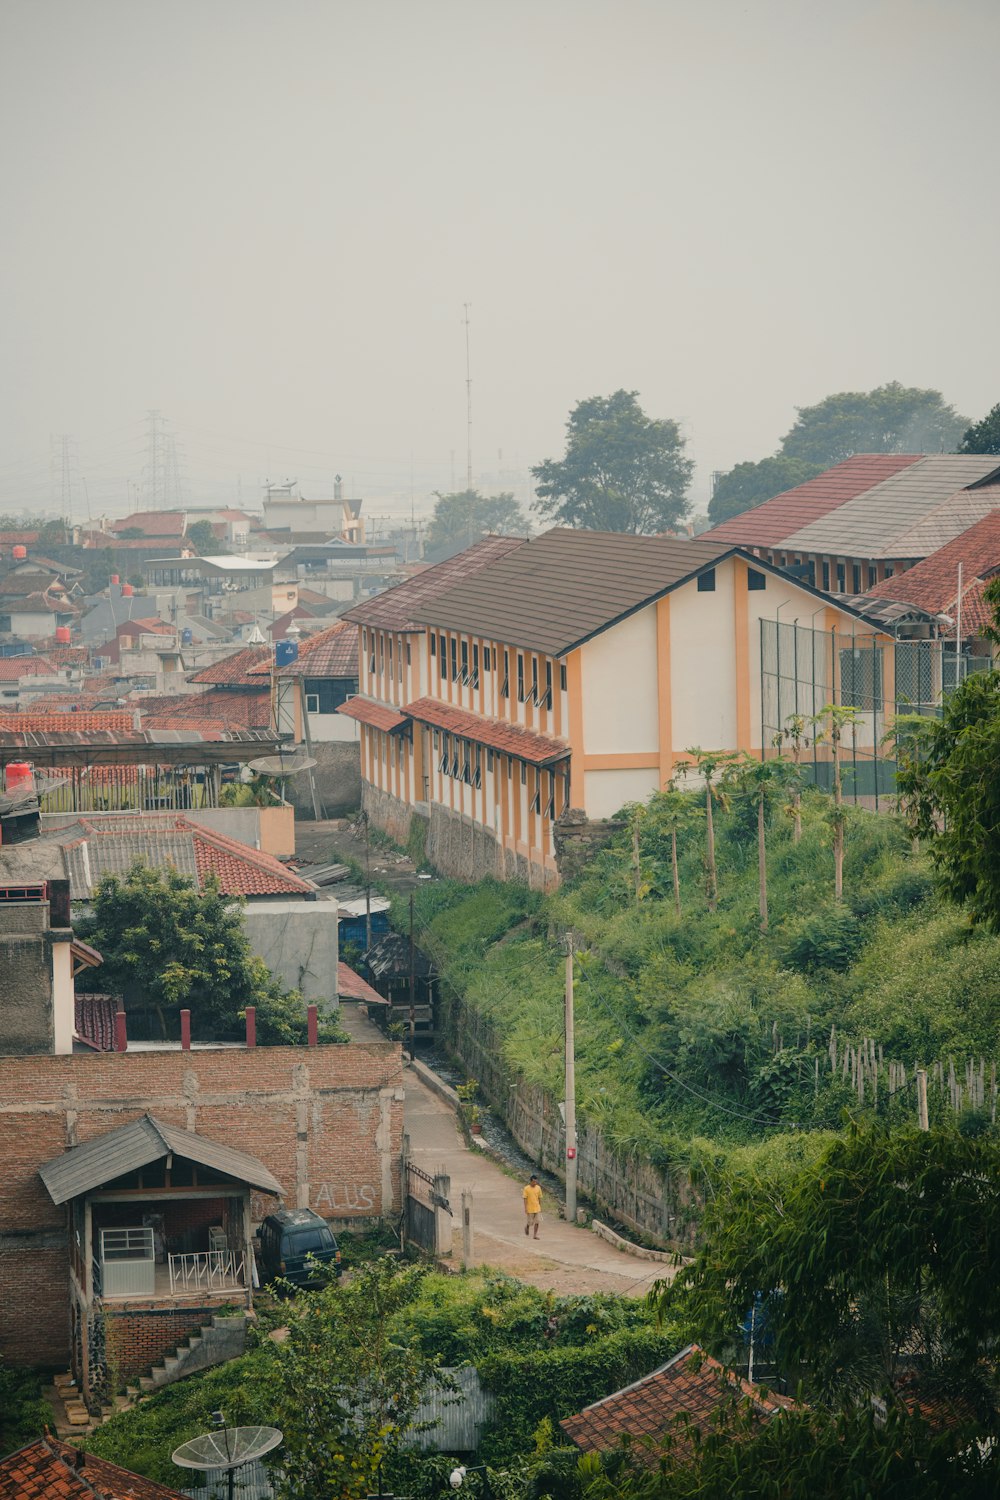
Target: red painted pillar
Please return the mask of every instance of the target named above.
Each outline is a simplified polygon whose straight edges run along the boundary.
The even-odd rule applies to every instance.
[[[318,1045],[318,1010],[317,1005],[313,1004],[307,1007],[308,1045],[313,1048]]]
[[[181,1038],[181,1048],[186,1051],[191,1050],[191,1013],[189,1009],[180,1009]]]
[[[246,1044],[247,1048],[252,1048],[256,1047],[256,1006],[248,1006],[245,1011],[246,1031]]]
[[[115,1051],[123,1053],[127,1051],[127,1033],[126,1014],[123,1009],[115,1013]]]

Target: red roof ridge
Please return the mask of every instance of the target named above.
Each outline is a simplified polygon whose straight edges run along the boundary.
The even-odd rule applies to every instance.
[[[568,741],[536,731],[518,723],[482,715],[444,703],[432,697],[423,697],[405,705],[403,712],[414,719],[471,739],[488,747],[538,765],[565,758],[571,752]]]

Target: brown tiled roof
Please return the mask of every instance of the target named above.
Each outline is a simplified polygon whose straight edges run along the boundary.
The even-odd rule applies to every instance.
[[[338,961],[338,970],[337,991],[340,999],[363,1001],[370,1004],[388,1005],[388,1001],[343,961]]]
[[[0,1461],[0,1500],[96,1500],[170,1500],[183,1500],[182,1493],[135,1474],[90,1453],[84,1453],[48,1434]]]
[[[2,530],[0,534],[0,545],[32,545],[38,542],[40,534],[38,530]]]
[[[255,688],[241,689],[218,688],[205,693],[178,694],[171,697],[159,697],[153,702],[147,702],[141,696],[133,700],[142,713],[143,727],[180,727],[183,723],[197,728],[205,721],[212,721],[228,727],[267,728],[272,725],[270,695],[257,678]]]
[[[13,572],[0,579],[0,597],[5,598],[20,597],[40,592],[50,592],[61,599],[65,597],[65,587],[55,578],[43,583],[43,576],[38,573],[21,573]]]
[[[421,611],[444,591],[463,580],[474,577],[501,558],[525,545],[524,538],[489,536],[447,560],[425,569],[417,575],[385,591],[345,612],[344,618],[360,624],[396,631],[412,631],[420,629]]]
[[[554,528],[494,560],[476,574],[413,608],[415,620],[525,647],[558,657],[706,568],[713,566],[735,550],[730,546],[713,541]]]
[[[17,713],[0,712],[0,730],[28,733],[36,730],[51,733],[89,731],[120,731],[131,732],[135,726],[135,714],[131,711],[41,713],[33,709]]]
[[[149,538],[183,537],[185,531],[186,515],[182,512],[153,511],[136,513],[110,523],[110,529],[113,534],[127,530],[141,530]]]
[[[955,617],[958,597],[958,565],[962,563],[962,615],[963,635],[973,634],[990,621],[992,613],[982,598],[984,585],[1000,568],[1000,509],[992,511],[949,543],[907,570],[881,582],[871,589],[866,597],[898,601],[935,613],[943,613]]]
[[[545,735],[508,721],[480,715],[453,707],[433,698],[425,697],[406,705],[404,712],[417,721],[446,731],[535,765],[542,766],[566,758],[570,753],[570,746],[563,740]]]
[[[66,595],[53,596],[47,593],[35,591],[23,597],[12,595],[5,612],[14,614],[31,613],[40,613],[75,614],[79,612]]]
[[[751,547],[771,547],[780,545],[790,535],[808,524],[821,518],[895,474],[919,461],[919,455],[861,454],[846,460],[805,483],[782,493],[724,522],[702,534],[703,538]]]
[[[358,627],[351,621],[339,620],[336,624],[321,630],[306,640],[300,641],[296,660],[277,670],[278,677],[306,676],[312,678],[341,677],[358,677]],[[270,672],[270,661],[249,669],[248,674],[253,681]]]
[[[338,712],[359,722],[385,732],[391,732],[407,724],[407,717],[398,711],[361,695],[356,694],[338,707]]]
[[[45,657],[29,655],[10,657],[0,657],[0,682],[14,682],[25,676],[47,676],[56,674],[56,668]]]
[[[260,686],[259,678],[249,676],[249,669],[256,665],[268,665],[272,656],[268,647],[252,646],[237,650],[232,654],[189,675],[187,680],[192,683],[225,686]]]
[[[764,1421],[782,1410],[793,1409],[794,1403],[781,1396],[762,1391],[705,1353],[696,1345],[691,1345],[650,1375],[559,1422],[574,1445],[586,1451],[606,1451],[617,1446],[623,1438],[648,1438],[656,1442],[669,1432],[675,1439],[675,1451],[688,1452],[692,1445],[684,1430],[684,1418],[704,1433],[720,1409],[740,1397],[750,1400],[758,1417]],[[633,1451],[651,1464],[657,1463],[657,1453],[638,1447]]]
[[[176,627],[164,621],[158,617],[143,617],[124,621],[119,624],[116,631],[117,635],[128,634],[134,635],[143,634],[156,634],[175,635]]]

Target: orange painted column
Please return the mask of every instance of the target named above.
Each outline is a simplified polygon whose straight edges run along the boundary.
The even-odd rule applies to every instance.
[[[673,768],[671,680],[670,596],[666,595],[656,602],[657,682],[658,706],[658,743],[659,761],[658,776],[660,789],[664,788],[672,776]]]

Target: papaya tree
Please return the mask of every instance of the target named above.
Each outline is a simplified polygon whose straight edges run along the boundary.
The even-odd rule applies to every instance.
[[[862,720],[858,710],[853,706],[828,703],[810,720],[816,727],[816,742],[829,741],[831,747],[834,806],[831,820],[834,837],[835,899],[840,902],[843,896],[844,830],[845,822],[843,807],[841,750],[845,729],[853,728]]]

